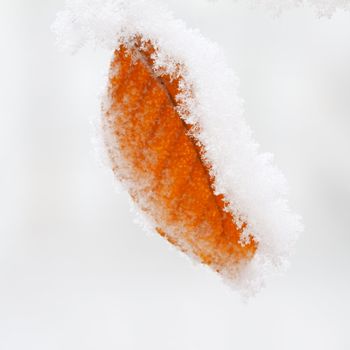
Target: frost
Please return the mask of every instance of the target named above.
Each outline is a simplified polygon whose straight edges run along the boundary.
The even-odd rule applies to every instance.
[[[308,6],[314,9],[319,16],[331,17],[335,13],[337,9],[342,10],[350,10],[350,0],[250,0],[251,5],[260,5],[264,6],[272,11],[272,12],[277,14],[289,9],[297,7],[304,5]]]
[[[251,262],[246,266],[242,266],[237,274],[237,266],[228,266],[223,275],[243,291],[255,291],[263,284],[267,276],[285,267],[292,247],[302,227],[299,218],[289,210],[285,197],[287,193],[286,182],[283,176],[272,163],[272,155],[259,152],[259,145],[252,139],[252,133],[243,116],[242,100],[238,95],[238,80],[233,71],[228,67],[222,50],[215,44],[203,37],[198,31],[186,27],[183,21],[175,19],[161,4],[155,1],[135,0],[71,0],[67,2],[65,10],[59,13],[53,27],[59,45],[70,51],[74,51],[88,43],[101,46],[113,51],[121,44],[128,44],[141,35],[144,42],[151,41],[156,50],[154,56],[154,67],[160,74],[165,73],[172,75],[179,74],[183,77],[183,93],[177,96],[180,116],[188,123],[196,126],[195,136],[204,147],[205,161],[210,164],[215,181],[215,193],[222,193],[229,202],[227,209],[232,212],[237,220],[237,224],[247,223],[242,243],[250,233],[259,244],[257,252]]]

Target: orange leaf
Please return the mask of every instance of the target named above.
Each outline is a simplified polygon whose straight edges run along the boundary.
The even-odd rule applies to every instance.
[[[153,48],[149,43],[148,47],[137,45],[127,48],[123,45],[115,52],[110,71],[108,91],[108,104],[104,109],[104,126],[106,133],[106,142],[113,169],[117,177],[126,185],[131,196],[141,209],[153,222],[158,233],[185,252],[218,271],[237,266],[241,262],[250,259],[255,253],[256,243],[252,240],[244,246],[239,239],[243,228],[238,228],[231,213],[225,211],[225,198],[221,195],[215,195],[212,187],[214,180],[210,177],[208,167],[202,157],[202,146],[189,133],[191,126],[185,123],[176,110],[176,96],[179,91],[180,78],[172,80],[169,75],[157,75],[154,70],[151,55]]]

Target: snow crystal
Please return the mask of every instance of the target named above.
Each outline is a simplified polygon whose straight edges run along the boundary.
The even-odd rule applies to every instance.
[[[171,13],[158,2],[150,0],[69,0],[65,10],[59,13],[53,27],[60,45],[73,52],[88,42],[105,47],[113,52],[118,47],[141,35],[145,42],[150,41],[155,46],[154,65],[157,70],[172,75],[177,73],[179,68],[183,81],[182,91],[192,92],[178,94],[179,113],[187,123],[198,126],[194,135],[205,148],[204,158],[211,166],[212,175],[215,180],[215,193],[224,195],[229,202],[228,210],[232,212],[238,224],[247,223],[245,234],[251,234],[258,243],[258,249],[253,259],[247,266],[243,266],[238,277],[233,269],[227,268],[224,274],[230,281],[233,276],[236,287],[245,290],[257,290],[272,271],[278,271],[286,265],[290,251],[299,233],[302,229],[299,218],[290,211],[285,197],[287,192],[284,176],[273,166],[271,154],[260,153],[259,146],[252,138],[252,133],[243,116],[242,100],[237,96],[238,80],[233,71],[228,67],[222,50],[215,44],[205,38],[196,30],[190,29],[180,20],[174,19]]]
[[[280,13],[283,11],[303,5],[309,6],[315,9],[318,15],[321,16],[331,17],[335,13],[337,9],[344,10],[350,10],[350,0],[250,0],[250,3],[254,5],[262,5],[271,10],[275,13]]]

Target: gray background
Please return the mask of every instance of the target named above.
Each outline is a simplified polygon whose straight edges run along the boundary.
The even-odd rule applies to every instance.
[[[93,120],[99,115],[99,95],[103,88],[111,53],[103,50],[84,49],[73,57],[57,52],[49,27],[57,11],[63,7],[63,1],[31,0],[0,0],[0,161],[0,350],[111,349],[314,349],[349,349],[350,237],[350,13],[339,12],[330,20],[317,18],[309,8],[294,9],[275,19],[266,11],[228,0],[209,2],[202,0],[166,0],[175,14],[222,46],[230,64],[241,79],[240,94],[245,99],[246,117],[263,149],[275,153],[277,163],[286,175],[290,184],[292,207],[304,216],[305,232],[298,242],[289,272],[276,280],[247,304],[204,267],[195,265],[156,235],[145,234],[133,221],[125,194],[115,192],[112,176],[100,163],[95,153]]]

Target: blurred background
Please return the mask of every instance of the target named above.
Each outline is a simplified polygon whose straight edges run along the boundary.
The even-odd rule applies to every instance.
[[[50,28],[57,11],[63,8],[64,0],[0,0],[0,161],[0,350],[157,349],[205,350],[210,349],[350,349],[350,343],[350,63],[350,12],[337,11],[331,19],[319,18],[308,7],[291,10],[276,18],[262,8],[251,9],[244,1],[165,0],[175,14],[222,46],[229,62],[241,80],[240,93],[245,100],[246,117],[264,151],[271,151],[289,181],[291,207],[304,217],[305,232],[298,242],[289,272],[273,282],[246,304],[212,272],[201,266],[195,265],[155,234],[146,234],[133,221],[126,194],[116,192],[113,175],[101,165],[94,140],[94,122],[99,115],[100,102],[111,53],[100,49],[83,49],[72,57],[57,51]]]

